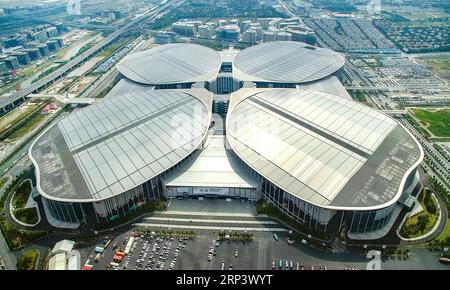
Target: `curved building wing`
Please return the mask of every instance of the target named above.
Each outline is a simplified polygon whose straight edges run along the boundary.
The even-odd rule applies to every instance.
[[[304,83],[319,80],[332,74],[341,68],[345,62],[344,58],[337,53],[328,49],[311,46],[305,43],[286,41],[281,42],[269,42],[250,47],[238,53],[234,59],[235,74],[238,79],[245,81],[270,82],[279,83]]]
[[[36,168],[37,184],[40,193],[53,200],[86,202],[105,199],[131,189],[162,173],[182,160],[196,149],[202,142],[209,127],[211,115],[212,94],[204,90],[164,90],[160,91],[142,90],[124,95],[119,98],[112,98],[77,111],[62,119],[44,132],[33,144],[30,150],[30,156]]]
[[[125,57],[117,66],[118,70],[127,78],[136,82],[144,84],[157,85],[167,84],[190,83],[210,80],[216,77],[220,68],[221,62],[220,54],[214,50],[206,47],[194,44],[169,44],[150,49],[145,51],[135,53]]]
[[[423,152],[415,139],[396,121],[362,104],[326,93],[310,91],[283,89],[271,90],[243,89],[237,93],[230,106],[227,122],[227,138],[232,148],[241,159],[260,174],[284,190],[307,202],[321,207],[333,209],[373,209],[385,207],[395,202],[400,197],[407,177],[423,158]]]

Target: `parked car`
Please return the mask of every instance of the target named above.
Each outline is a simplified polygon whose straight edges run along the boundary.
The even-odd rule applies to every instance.
[[[450,259],[445,257],[441,257],[440,259],[439,257],[439,262],[445,264],[450,264]]]

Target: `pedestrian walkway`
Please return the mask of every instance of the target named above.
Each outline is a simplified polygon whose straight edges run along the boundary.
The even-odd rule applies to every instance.
[[[254,216],[254,202],[232,199],[228,201],[224,199],[210,199],[206,198],[202,200],[196,199],[186,198],[182,200],[172,199],[169,204],[168,209],[163,213],[170,214],[201,215],[218,216],[232,216],[247,217]]]
[[[216,219],[199,219],[177,218],[167,217],[169,218],[163,217],[146,217],[148,218],[144,218],[144,220],[149,221],[161,221],[172,222],[176,222],[203,223],[208,223],[235,224],[240,224],[267,225],[275,225],[279,223],[277,223],[273,221],[263,220],[262,221],[256,220],[238,220]]]
[[[257,232],[288,232],[288,230],[284,228],[267,228],[261,227],[263,228],[247,227],[231,227],[211,226],[189,225],[164,224],[144,223],[136,223],[132,226],[151,228],[177,229],[203,230],[211,230],[230,231],[234,231]]]

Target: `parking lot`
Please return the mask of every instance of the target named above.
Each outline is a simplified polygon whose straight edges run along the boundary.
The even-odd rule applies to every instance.
[[[296,270],[343,269],[347,267],[357,269],[363,268],[366,262],[363,257],[344,264],[340,262],[326,261],[327,255],[299,245],[295,246],[287,244],[285,236],[276,241],[270,233],[258,233],[253,240],[248,242],[225,240],[218,240],[217,233],[209,231],[197,231],[195,239],[173,238],[149,234],[136,236],[132,230],[113,239],[98,261],[94,262],[95,253],[91,254],[90,260],[94,270],[188,270],[192,269],[205,270],[248,270],[252,269],[265,270]],[[128,252],[119,263],[115,263],[114,256],[117,251],[124,251],[130,238],[134,240]],[[318,254],[323,257],[313,256],[309,254],[305,255],[302,251]]]
[[[180,258],[179,262],[175,267],[175,269],[191,269],[214,270],[228,269],[239,270],[257,269],[257,261],[254,256],[257,254],[257,248],[254,247],[255,241],[248,243],[229,241],[219,241],[215,235],[211,234],[200,234],[185,250]]]
[[[189,240],[164,238],[150,235],[146,237],[134,237],[134,241],[130,251],[117,266],[110,266],[117,251],[124,251],[129,239],[133,236],[133,229],[115,236],[98,261],[94,262],[95,253],[93,247],[87,263],[92,265],[94,270],[157,270],[161,269],[186,270],[245,270],[333,270],[356,269],[361,270],[366,269],[368,261],[365,256],[357,253],[330,253],[318,251],[300,243],[292,245],[287,243],[285,234],[280,234],[279,241],[275,240],[272,233],[256,233],[252,241],[246,242],[225,240],[217,241],[218,233],[211,231],[196,231],[195,239]],[[412,254],[408,260],[390,259],[382,263],[381,269],[422,269],[425,265],[431,269],[446,269],[446,265],[437,262],[439,253],[431,253],[424,249]]]
[[[128,232],[113,239],[113,241],[105,250],[98,262],[92,261],[93,269],[98,270],[172,270],[176,266],[178,258],[183,251],[188,246],[190,241],[186,238],[162,237],[155,234],[136,235],[132,232]],[[124,251],[130,239],[132,239],[131,246],[121,261],[114,261],[115,254],[120,251]],[[95,253],[93,253],[90,258],[93,261]]]

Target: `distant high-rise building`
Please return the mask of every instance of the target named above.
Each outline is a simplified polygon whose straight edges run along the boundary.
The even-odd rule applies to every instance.
[[[28,55],[31,61],[35,61],[41,58],[41,53],[40,55],[39,49],[35,48],[31,48],[33,49],[28,49],[24,50]]]
[[[56,22],[58,23],[54,23],[55,28],[56,27],[58,34],[61,34],[67,31],[67,29],[65,25],[61,22]]]
[[[59,47],[58,42],[54,40],[51,40],[46,43],[49,51],[52,52],[53,52],[59,49]]]
[[[48,38],[52,38],[58,35],[58,31],[56,27],[50,27],[46,29],[47,36]]]
[[[287,30],[290,32],[292,36],[292,40],[294,41],[303,42],[307,43],[311,45],[315,45],[317,42],[315,35],[315,33],[310,31],[305,31],[291,30]]]
[[[248,30],[252,22],[251,20],[243,20],[239,26],[242,32],[243,31]]]
[[[257,32],[253,30],[248,30],[244,32],[242,40],[244,43],[253,44],[251,45],[256,44],[257,40]]]
[[[217,39],[234,41],[238,41],[239,39],[240,34],[240,30],[239,26],[235,25],[226,25],[220,27],[215,30],[216,36]]]
[[[39,42],[35,41],[31,41],[26,43],[25,43],[24,47],[28,49],[37,48],[38,48],[39,44]]]
[[[276,34],[276,40],[279,41],[291,41],[292,39],[292,34],[287,32],[280,32]]]
[[[6,63],[2,61],[1,63],[0,61],[0,74],[5,74],[9,72],[9,68],[7,67]]]
[[[218,26],[224,26],[228,24],[227,20],[223,19],[219,19],[221,20],[218,20]]]
[[[44,57],[48,56],[50,52],[49,51],[47,44],[42,44],[38,46],[39,51],[41,56]]]
[[[23,52],[16,52],[18,53],[14,53],[14,55],[17,59],[19,63],[20,64],[25,66],[29,64],[30,64],[31,60],[28,54],[29,53]]]
[[[158,44],[166,44],[173,43],[176,35],[175,33],[171,32],[159,31],[155,37],[155,43]]]
[[[276,39],[276,34],[274,32],[266,31],[268,32],[264,32],[263,37],[263,41],[266,42],[275,41]]]
[[[59,48],[62,48],[64,46],[64,42],[62,38],[56,38],[53,40],[57,41]]]
[[[40,31],[35,34],[35,39],[41,42],[43,42],[47,41],[49,37],[48,36],[47,32],[44,30]]]
[[[10,70],[15,70],[19,68],[20,66],[19,62],[18,61],[17,57],[13,56],[7,57],[4,61],[7,66]]]
[[[200,38],[208,38],[208,39],[212,38],[213,34],[213,31],[211,27],[206,25],[203,25],[198,27],[198,34]]]
[[[197,34],[197,28],[195,23],[189,22],[177,22],[172,24],[172,31],[178,34],[188,36],[193,36]]]
[[[21,43],[18,38],[12,37],[14,38],[3,38],[2,41],[4,48],[9,48],[19,46],[21,45]]]

